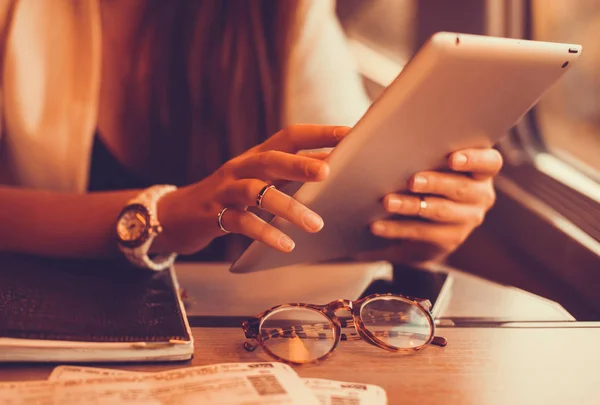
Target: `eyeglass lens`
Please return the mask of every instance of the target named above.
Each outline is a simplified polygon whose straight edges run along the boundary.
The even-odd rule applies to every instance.
[[[316,360],[327,354],[335,346],[335,333],[334,328],[329,318],[317,310],[303,307],[285,307],[271,313],[261,322],[260,333],[264,347],[274,355],[286,360],[298,363],[304,363]]]
[[[376,297],[364,303],[361,309],[360,316],[366,329],[374,335],[376,339],[386,344],[399,349],[407,349],[419,347],[425,345],[431,336],[433,331],[426,313],[424,310],[415,305],[396,297]]]

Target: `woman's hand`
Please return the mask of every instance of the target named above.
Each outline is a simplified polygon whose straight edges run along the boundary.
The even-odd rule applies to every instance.
[[[229,232],[243,234],[284,252],[290,252],[294,247],[294,242],[286,235],[246,209],[257,204],[257,197],[266,186],[274,184],[280,185],[288,181],[310,182],[323,180],[329,175],[329,167],[317,153],[313,156],[298,154],[302,150],[334,147],[348,132],[350,128],[313,125],[295,125],[282,130],[264,142],[228,162],[213,174],[200,182],[168,194],[158,203],[158,216],[164,229],[153,245],[153,251],[164,252],[193,253],[207,246],[214,238],[226,234],[218,225],[218,215],[225,208],[221,220],[222,226]],[[273,188],[265,191],[261,204],[261,208],[294,224],[307,232],[318,232],[323,226],[322,218],[283,192]]]
[[[452,172],[423,172],[415,174],[410,180],[408,186],[410,193],[400,193],[387,195],[383,201],[385,209],[394,217],[374,222],[371,227],[373,234],[386,239],[404,243],[394,243],[383,251],[369,252],[359,255],[361,259],[383,259],[398,262],[420,262],[440,259],[452,252],[465,241],[472,231],[482,223],[487,212],[495,202],[495,193],[493,185],[493,178],[502,167],[502,157],[496,149],[469,149],[455,152],[448,158],[448,166]]]

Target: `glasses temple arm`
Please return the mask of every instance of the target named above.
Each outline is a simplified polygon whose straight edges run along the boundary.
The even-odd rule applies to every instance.
[[[431,344],[442,347],[445,347],[447,344],[447,339],[444,337],[438,336],[434,336],[433,340],[432,340]]]

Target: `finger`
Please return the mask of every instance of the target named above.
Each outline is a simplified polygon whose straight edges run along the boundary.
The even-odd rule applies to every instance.
[[[308,149],[316,149],[336,146],[347,134],[351,130],[348,127],[336,126],[310,125],[300,124],[290,126],[278,132],[270,138],[257,147],[257,151],[277,150],[290,153],[295,153],[301,150]]]
[[[503,164],[503,160],[502,156],[498,150],[491,148],[487,149],[467,149],[455,152],[449,156],[448,163],[449,167],[453,170],[461,172],[471,172],[475,178],[482,179],[494,176],[501,170]]]
[[[409,220],[403,221],[382,220],[374,222],[371,226],[371,230],[374,235],[387,239],[403,239],[426,242],[452,249],[458,246],[464,239],[464,230],[462,226],[451,224],[440,224]]]
[[[479,204],[486,206],[492,206],[495,199],[495,193],[491,181],[481,181],[456,173],[428,172],[421,172],[413,176],[409,181],[408,187],[410,191],[421,194],[431,194],[446,197],[457,202]]]
[[[267,190],[263,196],[260,207],[276,216],[280,216],[304,230],[308,232],[317,232],[322,229],[324,224],[322,218],[311,210],[288,195],[274,188]],[[234,183],[228,189],[222,200],[223,205],[238,205],[257,206],[257,196],[267,184],[263,181],[252,179],[244,179]]]
[[[329,172],[329,168],[328,164],[320,160],[278,151],[267,151],[251,155],[237,162],[232,171],[234,176],[238,178],[255,178],[264,180],[279,179],[294,181],[320,181],[325,179]]]
[[[317,214],[290,196],[276,189],[270,189],[264,196],[260,207],[276,216],[279,216],[294,224],[305,231],[313,233],[321,230],[324,225],[323,219]]]
[[[330,155],[331,151],[332,150],[318,150],[316,151],[301,151],[296,154],[299,156],[303,156],[308,157],[313,159],[324,160]]]
[[[223,213],[222,220],[223,227],[230,232],[235,233],[242,234],[259,241],[282,252],[291,252],[295,246],[294,242],[285,234],[267,223],[251,212],[243,210],[229,209]]]
[[[458,203],[447,199],[436,197],[424,197],[425,204],[422,204],[421,198],[413,195],[395,194],[389,194],[384,199],[384,207],[389,213],[401,215],[425,218],[436,222],[462,224],[473,224],[477,226],[481,224],[485,216],[485,212],[481,206]]]

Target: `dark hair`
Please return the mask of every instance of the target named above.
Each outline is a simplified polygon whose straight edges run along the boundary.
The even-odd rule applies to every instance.
[[[225,161],[260,142],[280,128],[284,96],[284,82],[290,42],[299,2],[291,0],[147,0],[136,36],[136,49],[139,54],[150,55],[149,66],[138,65],[131,71],[148,82],[148,92],[141,101],[146,103],[145,116],[136,116],[130,121],[147,123],[150,136],[151,181],[183,184],[198,180],[215,170]],[[126,113],[123,118],[127,120],[133,116]]]

